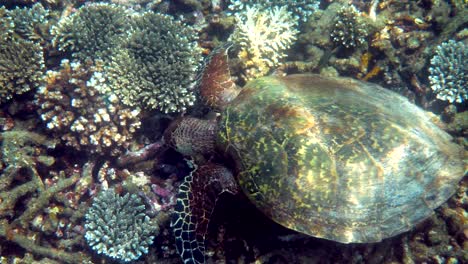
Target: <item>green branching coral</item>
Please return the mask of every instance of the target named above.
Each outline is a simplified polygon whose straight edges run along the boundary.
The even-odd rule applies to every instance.
[[[48,13],[39,3],[30,8],[8,10],[3,7],[0,8],[0,103],[4,103],[10,99],[16,94],[21,94],[38,87],[42,82],[45,69],[43,51],[37,40],[42,38],[38,35],[34,35],[38,32],[36,29],[45,24]]]
[[[4,39],[10,36],[10,35],[13,31],[14,24],[10,16],[8,16],[8,10],[4,7],[0,7],[0,39]]]
[[[48,33],[48,25],[49,11],[45,9],[39,2],[30,8],[20,8],[18,7],[14,9],[9,11],[9,16],[11,17],[14,28],[14,32],[23,38],[28,40],[40,42],[43,40]]]
[[[10,99],[16,94],[22,94],[41,85],[43,78],[43,73],[45,69],[42,47],[38,44],[19,38],[6,36],[0,32],[1,37],[0,38],[0,104]]]
[[[99,253],[118,260],[127,262],[138,259],[142,255],[148,253],[148,247],[152,244],[154,236],[157,232],[157,225],[153,223],[145,212],[145,206],[140,198],[135,194],[128,193],[121,197],[112,189],[102,191],[94,198],[93,203],[85,216],[85,226],[86,232],[85,237],[90,247]]]
[[[334,42],[346,48],[353,48],[358,47],[362,45],[366,42],[366,38],[368,34],[366,26],[360,17],[360,13],[354,6],[350,5],[348,6],[344,6],[338,11],[332,27],[331,37]]]
[[[127,9],[120,6],[104,3],[95,3],[82,6],[78,11],[70,16],[60,20],[58,24],[51,29],[54,45],[63,51],[72,52],[72,56],[83,61],[87,59],[101,59],[106,60],[110,58],[114,50],[118,48],[129,33],[131,27],[129,19],[131,15]]]
[[[77,208],[78,202],[74,203],[69,198],[65,198],[67,193],[73,193],[70,189],[81,179],[87,176],[79,174],[79,170],[65,172],[63,171],[57,172],[51,168],[56,159],[49,155],[49,150],[55,146],[55,141],[51,140],[43,135],[24,130],[14,130],[0,133],[0,152],[1,160],[5,162],[6,167],[0,171],[0,245],[4,248],[6,242],[15,244],[23,249],[16,252],[23,252],[34,255],[34,260],[19,263],[91,263],[85,254],[76,251],[76,244],[81,245],[82,236],[71,233],[72,229],[78,225],[78,221],[82,218],[82,210],[71,210]],[[11,262],[13,258],[5,249],[2,253],[2,263]],[[19,203],[23,206],[21,210],[17,210]],[[56,260],[47,262],[47,257]],[[63,233],[71,235],[64,237]],[[71,204],[77,205],[73,208]],[[58,223],[68,223],[63,225]]]
[[[55,147],[56,142],[47,138],[44,136],[36,133],[25,131],[7,131],[0,134],[0,156],[2,161],[8,166],[16,168],[31,166],[37,162],[50,165],[54,162],[54,158],[46,154],[46,149],[51,149]],[[41,149],[37,146],[43,147]]]
[[[195,102],[195,96],[193,91],[195,84],[195,77],[198,65],[201,59],[201,53],[196,42],[196,32],[191,28],[165,15],[148,12],[134,19],[134,31],[113,59],[106,71],[109,81],[103,89],[118,95],[125,104],[145,109],[157,109],[166,113],[183,111]]]

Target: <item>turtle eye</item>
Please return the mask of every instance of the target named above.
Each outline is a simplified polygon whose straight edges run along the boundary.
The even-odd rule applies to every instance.
[[[435,194],[431,194],[425,197],[426,202],[431,202],[435,201],[436,197],[436,196]]]

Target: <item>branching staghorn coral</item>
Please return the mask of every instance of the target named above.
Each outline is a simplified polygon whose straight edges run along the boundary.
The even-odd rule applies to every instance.
[[[265,75],[273,68],[281,64],[281,59],[286,56],[285,51],[292,45],[296,38],[298,32],[297,28],[297,21],[288,10],[286,6],[278,7],[274,7],[265,10],[258,5],[254,6],[247,6],[244,12],[235,13],[238,21],[237,26],[230,39],[240,47],[240,51],[238,55],[242,62],[245,73],[244,79],[248,80]]]
[[[92,154],[109,155],[117,155],[127,148],[135,132],[140,126],[139,111],[124,106],[116,95],[101,92],[97,87],[102,85],[106,80],[102,73],[102,62],[97,62],[95,66],[89,61],[83,64],[76,62],[71,63],[67,60],[63,60],[60,71],[47,71],[47,84],[40,88],[36,96],[36,103],[40,107],[39,112],[42,119],[50,130],[67,145],[79,150],[85,150]]]
[[[37,258],[41,257],[54,259],[63,263],[89,263],[89,257],[81,252],[74,252],[73,248],[80,243],[83,236],[72,231],[83,214],[83,210],[78,210],[67,207],[66,203],[61,202],[65,191],[82,180],[80,176],[87,177],[78,173],[67,173],[62,171],[55,175],[40,174],[37,165],[41,164],[41,171],[48,170],[54,162],[54,158],[47,156],[45,152],[47,148],[53,147],[53,141],[41,135],[25,131],[8,131],[0,134],[0,139],[2,143],[1,149],[3,157],[7,162],[6,168],[0,172],[0,247],[7,241],[14,243],[21,247],[27,252],[31,253]],[[15,258],[14,252],[2,252],[3,260]]]
[[[143,109],[156,109],[166,113],[177,112],[183,112],[195,102],[194,90],[196,73],[198,65],[201,59],[201,52],[196,42],[196,33],[192,28],[177,21],[168,16],[151,12],[147,12],[133,19],[134,30],[105,70],[109,81],[101,87],[104,92],[116,94],[127,105]]]
[[[437,46],[435,53],[431,60],[431,66],[429,69],[430,74],[429,79],[432,89],[438,99],[446,101],[450,103],[461,103],[468,100],[468,47],[462,42],[457,42],[453,40],[450,40]]]
[[[55,147],[56,143],[55,141],[48,139],[44,136],[36,133],[24,131],[7,131],[0,134],[0,139],[2,140],[0,157],[5,164],[14,168],[19,168],[29,166],[38,162],[45,164],[49,166],[54,163],[54,159],[45,153],[46,149],[44,148],[37,148],[37,146],[42,146],[51,149]]]

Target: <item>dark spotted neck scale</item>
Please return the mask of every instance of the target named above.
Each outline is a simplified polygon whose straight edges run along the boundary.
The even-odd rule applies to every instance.
[[[201,96],[205,101],[206,104],[216,109],[222,109],[235,98],[236,98],[239,93],[240,89],[237,88],[231,77],[228,62],[227,52],[231,45],[229,43],[216,49],[207,57],[205,66],[201,75],[201,78],[199,82],[199,91]]]

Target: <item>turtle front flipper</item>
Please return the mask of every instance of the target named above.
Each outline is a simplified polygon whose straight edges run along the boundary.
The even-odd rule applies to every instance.
[[[176,241],[176,245],[178,252],[185,263],[205,263],[205,248],[204,241],[208,226],[209,221],[219,195],[224,192],[235,194],[238,188],[232,173],[226,168],[220,165],[210,163],[199,167],[193,172],[185,178],[179,189],[178,199],[173,213],[171,225],[173,229]]]

